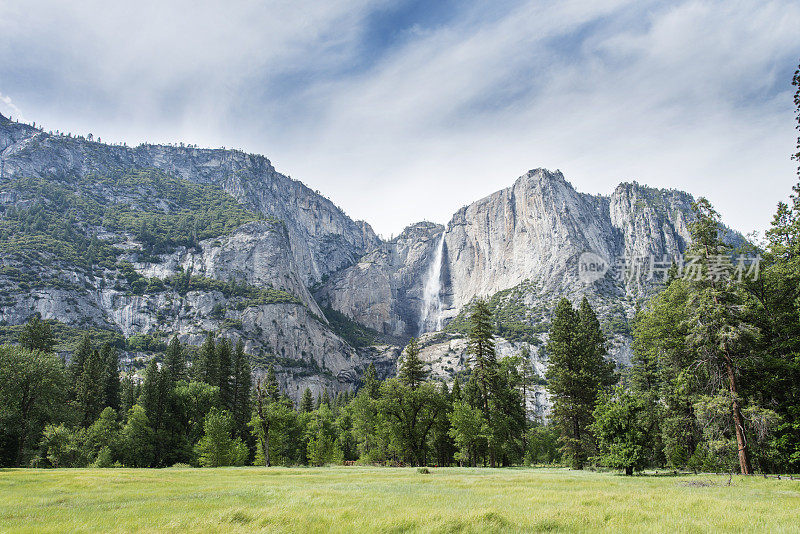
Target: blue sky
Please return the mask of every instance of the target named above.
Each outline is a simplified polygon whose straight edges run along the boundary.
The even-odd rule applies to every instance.
[[[609,194],[618,182],[633,180],[659,187],[674,187],[709,197],[729,224],[744,232],[766,229],[777,201],[786,198],[795,179],[791,155],[794,141],[790,78],[800,58],[800,4],[796,1],[595,1],[397,2],[356,0],[108,2],[0,1],[0,111],[58,130],[93,134],[109,141],[189,142],[207,146],[237,147],[267,155],[279,170],[323,192],[355,218],[367,220],[385,237],[422,218],[444,223],[457,208],[508,185],[531,167],[560,168],[579,191]]]

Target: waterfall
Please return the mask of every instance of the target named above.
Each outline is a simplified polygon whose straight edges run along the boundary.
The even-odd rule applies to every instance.
[[[428,331],[441,331],[442,324],[441,277],[445,232],[443,231],[439,240],[434,258],[427,272],[425,282],[423,294],[423,300],[419,328],[419,335]],[[433,325],[433,329],[428,327]]]

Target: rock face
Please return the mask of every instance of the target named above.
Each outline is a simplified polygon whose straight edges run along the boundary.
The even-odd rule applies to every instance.
[[[26,209],[38,199],[21,197],[10,185],[13,178],[38,177],[61,182],[98,175],[156,169],[190,182],[219,186],[248,209],[275,219],[247,223],[229,234],[201,242],[197,248],[180,247],[153,260],[142,261],[137,253],[124,254],[118,260],[130,262],[139,274],[149,279],[166,280],[181,272],[223,282],[235,281],[255,290],[279,291],[254,298],[233,297],[215,286],[179,293],[169,286],[136,294],[122,281],[119,270],[108,269],[100,276],[48,260],[49,265],[1,258],[0,267],[21,270],[31,277],[56,280],[54,287],[24,288],[0,270],[0,284],[8,294],[0,304],[0,324],[19,325],[35,312],[74,328],[99,328],[116,332],[125,337],[152,336],[163,339],[175,334],[188,344],[198,345],[210,330],[244,342],[246,350],[260,362],[277,362],[278,377],[287,391],[299,397],[307,385],[317,395],[325,388],[335,391],[354,388],[366,366],[373,362],[385,376],[394,373],[394,351],[353,348],[332,330],[307,286],[353,263],[380,243],[368,224],[351,220],[329,200],[276,171],[265,157],[228,150],[204,150],[186,147],[143,145],[136,148],[110,146],[80,138],[50,135],[29,126],[12,123],[0,115],[0,217],[9,209]],[[102,197],[113,203],[124,203],[140,193],[97,184],[85,192],[87,197]],[[99,227],[92,230],[124,250],[141,248],[135,237]],[[158,198],[151,198],[167,212],[176,208]]]
[[[617,258],[678,256],[689,242],[688,221],[692,197],[686,193],[651,189],[635,184],[621,184],[609,198],[577,193],[560,172],[536,169],[519,178],[513,185],[457,211],[445,228],[440,282],[444,316],[447,320],[457,315],[475,297],[489,297],[501,291],[525,285],[530,306],[549,306],[552,301],[564,295],[576,298],[586,293],[595,302],[603,296],[638,298],[646,288],[634,280],[615,280],[609,275],[593,285],[579,281],[579,257],[586,252],[593,252],[611,263]],[[435,244],[443,229],[434,225],[420,223],[407,228],[399,237],[366,256],[356,265],[335,274],[317,294],[333,307],[374,328],[398,336],[415,334],[418,328],[420,301],[427,266],[432,260]]]
[[[464,369],[463,321],[459,322],[474,297],[490,298],[499,316],[513,315],[515,323],[523,323],[522,333],[514,342],[503,341],[497,347],[529,348],[535,366],[547,360],[537,348],[545,345],[552,307],[564,295],[576,303],[585,295],[597,311],[609,340],[610,355],[621,365],[629,365],[631,356],[629,322],[636,306],[658,289],[667,268],[684,253],[690,240],[691,195],[680,191],[654,189],[634,183],[621,183],[609,197],[577,193],[560,172],[537,168],[520,177],[512,186],[466,206],[455,213],[445,228],[423,222],[410,226],[399,237],[362,258],[358,264],[337,273],[314,294],[330,306],[379,331],[406,338],[430,329],[420,323],[421,297],[438,238],[445,232],[439,283],[443,322],[455,337],[448,339],[446,348],[436,343],[424,351],[440,379]],[[613,268],[597,280],[586,280],[579,274],[584,253],[592,253]],[[725,229],[728,242],[736,243],[742,237]],[[649,260],[658,268],[650,279]],[[518,324],[512,324],[509,329],[519,334]],[[546,410],[546,398],[540,398],[544,404],[537,409]]]
[[[36,198],[23,198],[7,184],[20,177],[38,177],[61,182],[116,172],[155,169],[189,182],[220,187],[249,211],[271,216],[275,220],[249,222],[221,236],[203,241],[199,247],[177,247],[154,260],[134,253],[141,246],[132,235],[91,227],[130,253],[125,257],[140,276],[163,281],[187,272],[213,281],[245,284],[256,297],[227,294],[218,284],[179,293],[172,285],[137,294],[121,281],[121,271],[108,268],[100,277],[76,270],[59,273],[57,281],[27,289],[19,285],[0,302],[0,321],[5,325],[20,325],[33,311],[77,328],[90,326],[116,331],[125,336],[176,334],[191,344],[199,344],[207,331],[217,330],[244,341],[249,353],[278,363],[283,387],[297,397],[307,385],[313,390],[353,388],[366,366],[373,362],[383,375],[392,375],[401,347],[409,337],[422,335],[423,357],[430,363],[434,378],[448,380],[465,366],[464,318],[474,297],[488,297],[498,316],[498,350],[503,357],[528,347],[536,371],[543,376],[547,360],[543,348],[553,306],[563,295],[575,301],[585,296],[591,300],[610,339],[611,355],[623,366],[631,360],[628,322],[636,306],[658,289],[657,281],[634,275],[632,258],[674,258],[681,254],[689,244],[692,195],[678,191],[653,189],[632,182],[619,185],[608,197],[578,193],[559,171],[531,170],[510,186],[457,211],[445,226],[427,222],[414,223],[389,242],[379,240],[367,223],[351,220],[328,199],[276,171],[265,157],[232,150],[150,145],[128,148],[44,132],[0,118],[0,210],[27,208]],[[382,345],[355,348],[338,335],[322,311],[331,308],[378,333]],[[24,268],[53,281],[52,267],[0,259],[0,287],[12,287],[11,273]],[[606,266],[627,264],[628,270],[612,269],[589,280],[580,275],[581,262],[586,252]],[[98,188],[85,194],[112,196],[115,203],[124,202],[129,192]],[[548,404],[542,388],[530,400],[532,409],[544,414]],[[166,213],[177,208],[161,199],[153,199]],[[728,242],[740,241],[742,236],[726,230]],[[439,323],[445,332],[430,334]]]
[[[401,338],[416,334],[419,329],[419,323],[423,300],[423,289],[428,268],[434,256],[438,240],[444,230],[444,226],[423,222],[407,227],[400,235],[363,256],[357,264],[332,275],[328,281],[316,290],[315,295],[320,302],[349,316],[358,322],[384,334]]]
[[[324,276],[354,263],[366,252],[379,245],[379,240],[367,223],[352,220],[329,200],[299,182],[277,172],[266,157],[233,150],[192,148],[183,146],[141,145],[135,148],[107,145],[78,138],[47,134],[29,126],[12,123],[0,115],[0,163],[3,177],[16,176],[64,177],[106,173],[116,169],[158,169],[191,182],[217,184],[249,209],[277,218],[285,223],[292,245],[292,252],[302,280],[309,285]]]

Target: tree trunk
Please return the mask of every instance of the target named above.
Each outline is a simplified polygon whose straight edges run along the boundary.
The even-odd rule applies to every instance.
[[[584,466],[583,463],[583,459],[582,446],[580,440],[580,425],[576,416],[573,420],[573,430],[575,443],[573,461],[573,469],[582,470]]]
[[[732,362],[730,356],[726,351],[725,356],[725,363],[729,381],[729,387],[732,398],[732,413],[736,436],[741,474],[748,475],[752,474],[752,469],[750,459],[749,451],[744,431],[744,425],[738,395],[738,388]]]
[[[626,466],[625,469],[625,475],[628,476],[632,476],[633,474],[633,467],[631,466]]]

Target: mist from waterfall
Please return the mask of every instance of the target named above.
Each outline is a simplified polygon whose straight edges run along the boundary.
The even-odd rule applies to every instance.
[[[443,231],[439,240],[434,258],[427,272],[425,282],[423,293],[423,302],[421,312],[419,330],[420,335],[429,331],[438,331],[442,329],[441,274],[445,232]]]

